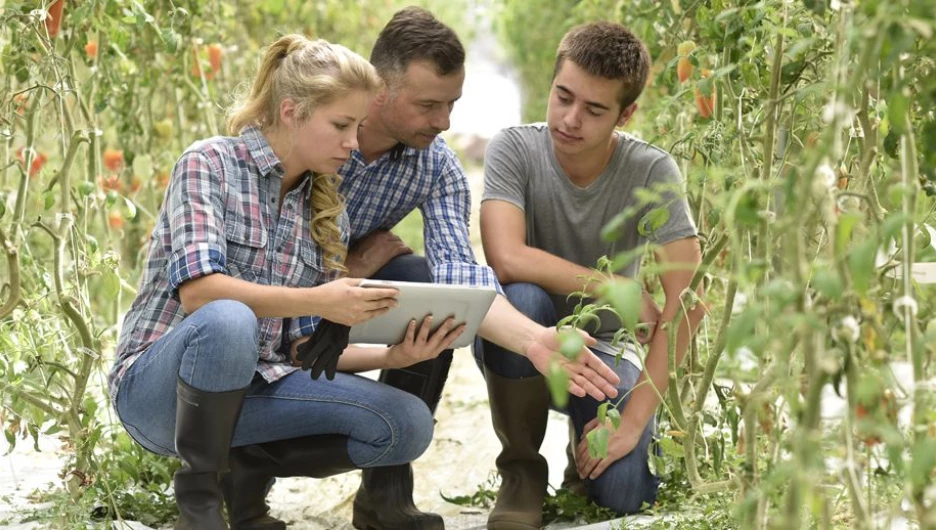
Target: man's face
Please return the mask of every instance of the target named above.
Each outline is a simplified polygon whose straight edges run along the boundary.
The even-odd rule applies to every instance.
[[[428,147],[438,134],[448,129],[450,125],[450,115],[455,102],[461,97],[465,73],[464,68],[445,76],[437,74],[433,65],[427,61],[413,61],[408,67],[401,79],[397,80],[395,86],[390,87],[388,96],[379,109],[379,115],[386,132],[395,139],[407,146],[419,149]]]
[[[558,153],[569,155],[587,153],[594,149],[606,147],[615,127],[623,125],[632,114],[637,105],[631,104],[623,113],[618,100],[624,81],[592,76],[570,60],[564,60],[552,83],[547,110],[547,121],[554,148]]]

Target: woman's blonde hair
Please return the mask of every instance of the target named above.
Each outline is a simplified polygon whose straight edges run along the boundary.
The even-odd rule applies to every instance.
[[[302,35],[290,34],[280,38],[266,49],[259,71],[250,91],[241,104],[232,109],[228,119],[228,129],[231,134],[238,135],[248,126],[255,126],[265,131],[277,128],[280,124],[279,108],[282,101],[288,97],[296,103],[296,116],[299,121],[309,118],[315,110],[354,90],[362,90],[373,93],[380,88],[382,81],[371,64],[362,57],[346,48],[321,39],[311,40]],[[321,249],[324,268],[328,271],[346,271],[344,263],[347,253],[337,222],[344,209],[343,199],[338,192],[340,177],[334,174],[324,175],[316,174],[312,176],[311,209],[311,236]]]

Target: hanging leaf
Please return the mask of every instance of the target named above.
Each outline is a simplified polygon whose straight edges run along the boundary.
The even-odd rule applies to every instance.
[[[552,361],[549,367],[547,377],[547,382],[553,402],[557,408],[564,408],[568,402],[568,385],[569,377],[567,372],[562,368],[558,362]]]
[[[621,318],[626,329],[633,332],[639,320],[642,298],[642,288],[638,282],[631,280],[616,280],[603,284],[601,291],[601,296],[608,301]]]

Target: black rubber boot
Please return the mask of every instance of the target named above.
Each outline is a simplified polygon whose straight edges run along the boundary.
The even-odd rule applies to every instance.
[[[363,480],[354,500],[352,525],[359,530],[444,530],[444,524],[442,517],[436,514],[419,511],[412,501],[413,479],[411,464],[363,469]]]
[[[420,511],[413,502],[413,475],[411,463],[388,467],[365,469],[362,476],[362,483],[353,503],[353,523],[356,528],[370,530],[429,530],[444,529],[443,518],[437,514]],[[453,350],[445,350],[435,359],[428,360],[403,369],[383,370],[378,381],[420,397],[434,414],[440,400],[442,392],[452,361]]]
[[[323,478],[356,469],[348,454],[348,437],[341,435],[318,435],[239,447],[231,449],[230,462],[231,471],[222,481],[224,495],[228,508],[231,530],[283,530],[287,527],[284,522],[269,515],[269,508],[265,500],[268,484],[273,477],[290,477],[295,476]]]
[[[194,388],[179,379],[177,383],[176,450],[183,464],[174,477],[175,498],[181,515],[175,526],[175,530],[229,530],[222,513],[223,499],[218,477],[228,471],[228,458],[231,440],[247,388],[225,392],[205,392]]]

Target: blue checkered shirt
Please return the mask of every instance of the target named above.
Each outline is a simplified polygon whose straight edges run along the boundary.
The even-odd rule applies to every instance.
[[[350,240],[352,244],[377,229],[391,229],[413,210],[419,208],[424,219],[425,251],[431,276],[435,283],[456,284],[494,287],[500,294],[504,294],[492,268],[477,264],[471,246],[468,227],[471,203],[468,180],[456,156],[441,138],[437,138],[427,149],[414,149],[400,144],[368,165],[359,151],[355,151],[339,172],[343,179],[340,189],[346,200],[346,206],[351,226]]]

